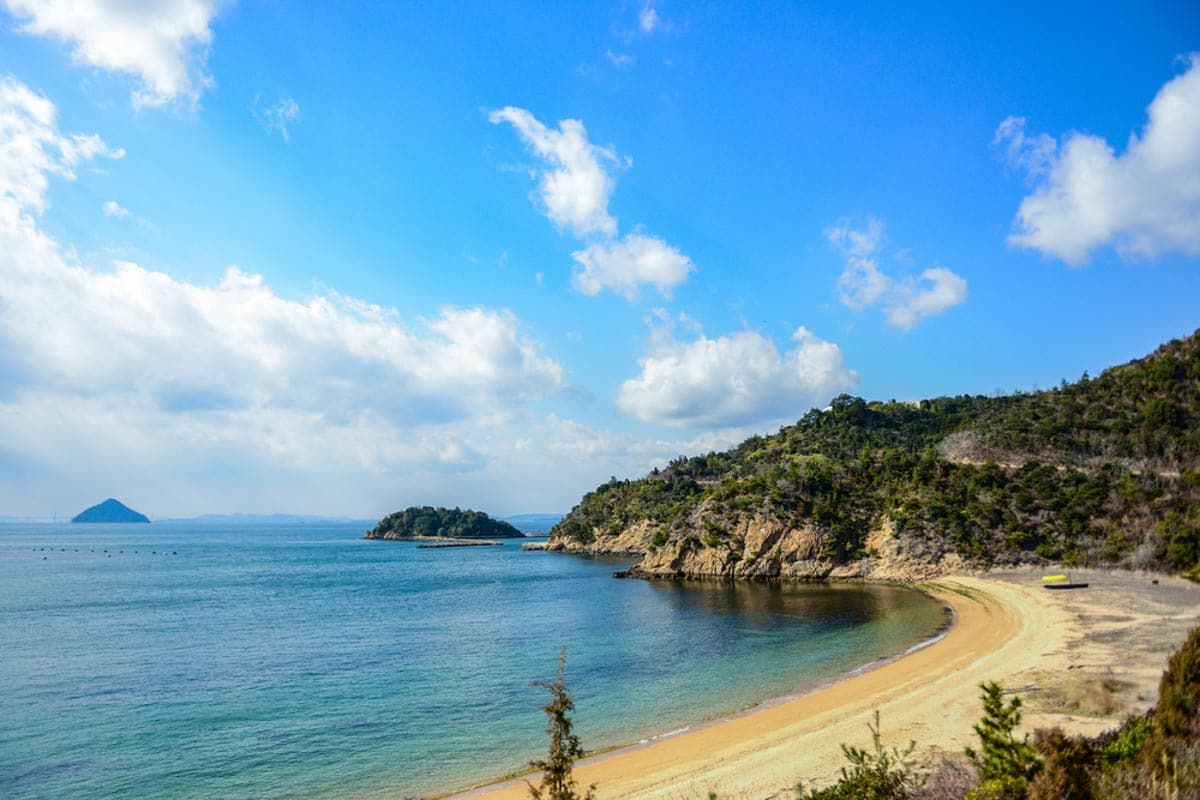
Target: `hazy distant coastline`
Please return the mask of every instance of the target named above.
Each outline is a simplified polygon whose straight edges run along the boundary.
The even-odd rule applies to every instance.
[[[376,520],[367,518],[337,517],[280,513],[266,514],[234,513],[226,514],[209,513],[187,518],[167,518],[154,520],[159,524],[247,525],[297,525],[320,524],[353,524],[374,525]]]
[[[368,518],[291,514],[284,513],[264,514],[236,513],[222,514],[210,513],[191,517],[154,519],[154,523],[160,525],[295,525],[354,524],[369,528],[376,524],[376,519]],[[561,513],[527,513],[500,518],[514,526],[524,534],[534,536],[546,534],[565,515]],[[40,516],[0,515],[0,524],[69,524],[70,516]]]

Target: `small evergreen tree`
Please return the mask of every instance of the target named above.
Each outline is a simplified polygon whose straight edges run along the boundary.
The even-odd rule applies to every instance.
[[[911,740],[906,748],[883,748],[880,727],[880,715],[878,709],[874,713],[874,724],[868,723],[872,738],[872,751],[842,743],[841,748],[851,767],[841,768],[841,777],[838,783],[824,789],[807,792],[801,785],[796,787],[795,794],[798,800],[906,800],[914,787],[913,764],[909,759],[916,746],[915,740]]]
[[[980,739],[982,752],[978,753],[970,747],[966,748],[966,755],[975,761],[985,790],[996,791],[1003,785],[1006,789],[998,791],[1000,795],[1015,793],[1023,794],[1025,786],[1042,765],[1035,750],[1028,742],[1028,736],[1018,741],[1013,734],[1021,719],[1021,699],[1015,696],[1008,704],[1004,703],[1002,686],[995,682],[981,684],[984,715],[979,724],[972,726]]]
[[[532,685],[546,688],[550,692],[551,700],[543,709],[547,716],[546,733],[551,737],[547,759],[530,761],[531,766],[544,773],[540,788],[528,783],[532,800],[594,800],[594,784],[582,795],[577,794],[573,771],[573,763],[583,756],[584,752],[578,736],[572,733],[572,722],[570,714],[574,709],[573,698],[566,688],[563,677],[566,654],[565,645],[561,651],[555,679],[551,682],[537,681]]]

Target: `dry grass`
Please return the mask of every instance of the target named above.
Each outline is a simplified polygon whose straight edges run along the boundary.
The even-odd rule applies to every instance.
[[[1039,676],[1034,685],[1020,689],[1019,693],[1025,696],[1031,709],[1045,713],[1075,715],[1102,718],[1112,717],[1125,710],[1126,706],[1120,695],[1130,688],[1130,684],[1108,677],[1077,671],[1064,674],[1044,674]]]

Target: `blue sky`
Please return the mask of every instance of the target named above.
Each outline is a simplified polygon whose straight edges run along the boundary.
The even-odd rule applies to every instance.
[[[68,515],[111,494],[154,517],[237,511],[377,515],[418,502],[481,508],[495,514],[564,510],[608,476],[635,477],[675,456],[729,447],[752,433],[772,432],[844,390],[879,400],[1045,387],[1137,357],[1200,326],[1200,16],[1195,3],[1014,5],[966,10],[956,4],[710,4],[685,2],[328,4],[259,0],[0,0],[0,514]]]

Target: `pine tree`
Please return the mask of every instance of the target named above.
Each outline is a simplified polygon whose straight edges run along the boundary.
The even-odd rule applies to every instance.
[[[842,768],[840,780],[834,785],[808,793],[800,784],[795,787],[796,800],[904,800],[910,797],[916,782],[913,775],[913,765],[909,758],[917,745],[914,739],[904,748],[883,746],[879,710],[874,711],[874,723],[867,723],[872,737],[872,751],[843,743],[840,747],[851,766]]]
[[[537,681],[533,685],[545,688],[551,693],[551,701],[542,708],[547,716],[546,733],[551,737],[547,759],[531,761],[531,766],[543,772],[543,778],[540,788],[528,783],[532,800],[594,800],[595,785],[590,786],[583,795],[576,794],[576,785],[573,775],[573,763],[585,754],[578,736],[572,733],[572,721],[569,714],[574,710],[573,698],[565,686],[563,676],[565,664],[566,650],[565,645],[561,651],[555,679],[551,682]]]
[[[977,762],[981,778],[985,781],[996,779],[1015,779],[1026,781],[1036,773],[1041,764],[1034,748],[1028,744],[1028,735],[1018,742],[1013,733],[1021,719],[1021,699],[1015,696],[1008,705],[1004,703],[1002,686],[995,682],[981,684],[984,715],[979,724],[973,726],[981,742],[982,756],[970,747],[966,748],[966,755]]]

